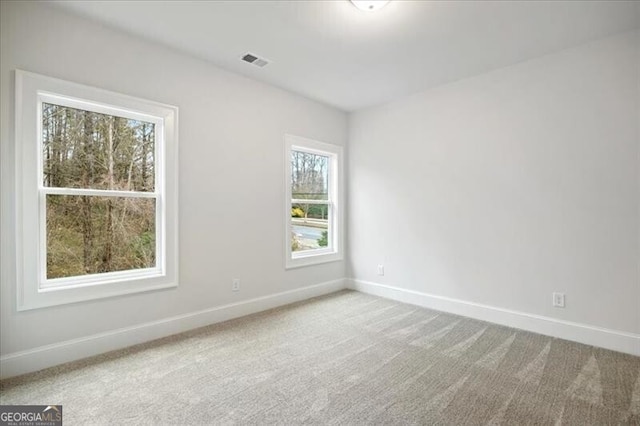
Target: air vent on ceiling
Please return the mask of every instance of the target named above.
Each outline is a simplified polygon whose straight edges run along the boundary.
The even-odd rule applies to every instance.
[[[241,58],[241,60],[261,68],[269,64],[269,62],[267,59],[261,58],[254,54],[250,53],[245,53]]]

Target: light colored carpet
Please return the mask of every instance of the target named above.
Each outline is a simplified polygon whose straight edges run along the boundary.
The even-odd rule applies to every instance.
[[[64,424],[364,424],[583,425],[640,424],[640,358],[416,307],[350,291],[342,292],[197,330],[9,380],[0,383],[0,404],[63,404]]]

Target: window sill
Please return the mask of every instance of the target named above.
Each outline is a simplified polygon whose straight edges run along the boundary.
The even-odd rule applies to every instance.
[[[336,252],[331,252],[327,253],[318,253],[305,255],[301,255],[286,259],[285,269],[292,269],[315,265],[339,261],[343,260],[343,254]]]
[[[104,281],[97,281],[81,285],[59,286],[36,289],[35,286],[24,288],[24,292],[18,295],[17,311],[23,311],[106,298],[146,292],[178,287],[177,281],[165,275],[156,275],[136,278]]]

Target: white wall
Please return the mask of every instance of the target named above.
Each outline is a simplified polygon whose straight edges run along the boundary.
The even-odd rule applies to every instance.
[[[284,215],[284,133],[290,133],[344,146],[347,138],[347,117],[345,113],[261,83],[226,72],[209,64],[34,2],[2,2],[0,76],[1,103],[2,211],[2,264],[0,298],[0,354],[6,355],[54,343],[95,334],[341,278],[345,277],[345,262],[284,271]],[[16,313],[12,223],[13,211],[13,72],[16,68],[179,106],[180,181],[179,186],[180,214],[180,286],[176,289]],[[231,281],[235,276],[243,281],[240,293],[231,293]]]
[[[639,98],[639,36],[637,32],[612,37],[427,91],[386,105],[354,113],[350,116],[349,165],[350,204],[349,209],[350,273],[355,279],[448,298],[629,333],[640,333]],[[553,291],[566,292],[566,309],[551,307]],[[385,276],[375,274],[379,262],[386,266]],[[640,355],[640,342],[635,349]]]
[[[100,350],[109,348],[111,331],[341,278],[346,274],[344,262],[285,271],[283,267],[283,135],[287,132],[344,146],[349,135],[349,234],[350,274],[357,279],[631,333],[640,333],[639,242],[640,237],[638,33],[618,36],[434,89],[387,105],[351,114],[348,135],[346,114],[261,83],[228,73],[207,63],[34,2],[0,2],[0,128],[1,188],[0,355],[12,362],[24,354],[23,370],[56,351],[30,350],[72,339],[86,347],[81,338],[102,333]],[[13,73],[16,68],[180,106],[180,288],[170,290],[17,313],[15,307],[13,241]],[[551,291],[567,293],[567,309],[551,308]],[[242,278],[242,291],[233,294],[229,289],[232,277]],[[70,345],[56,360],[68,360],[76,346]],[[384,263],[386,275],[376,276],[376,264]]]

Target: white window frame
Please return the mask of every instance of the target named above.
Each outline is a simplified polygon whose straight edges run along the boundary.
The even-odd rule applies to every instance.
[[[285,138],[285,242],[285,268],[289,269],[342,260],[344,249],[344,215],[343,208],[344,204],[343,165],[343,147],[288,134]],[[304,200],[304,203],[313,204],[330,204],[329,215],[330,244],[328,248],[295,252],[291,251],[291,237],[292,231],[291,208],[292,203],[291,180],[292,167],[291,162],[291,151],[300,151],[330,157],[329,173],[328,200]]]
[[[178,158],[177,107],[154,102],[19,70],[15,71],[15,125],[16,185],[15,189],[16,223],[16,243],[17,310],[20,311],[140,292],[178,287],[178,239],[177,174]],[[45,187],[43,181],[42,134],[42,103],[47,103],[153,123],[155,138],[155,183],[153,192],[145,192]],[[46,277],[46,195],[84,195],[108,197],[151,198],[156,200],[156,266],[149,268],[50,279]]]

